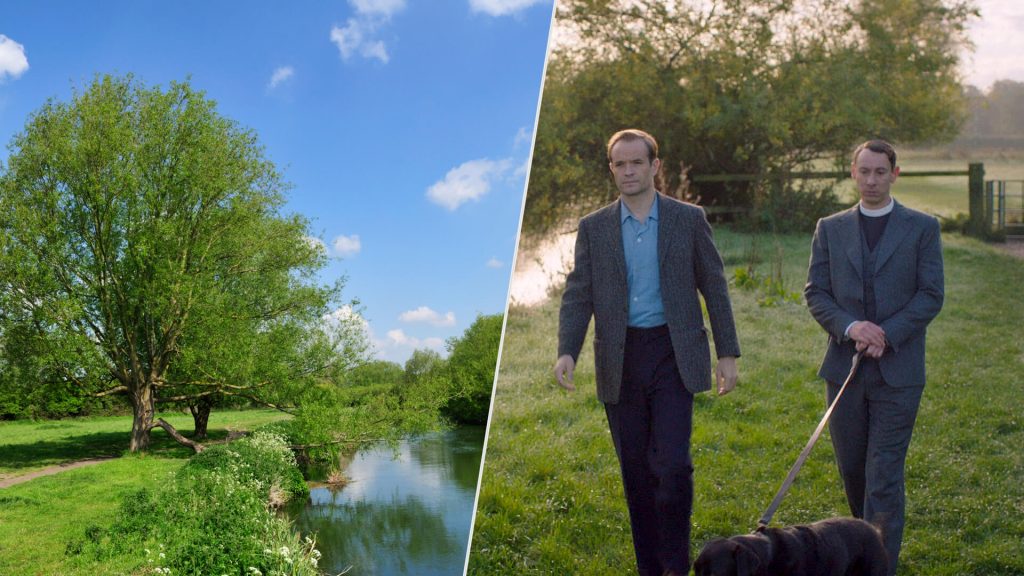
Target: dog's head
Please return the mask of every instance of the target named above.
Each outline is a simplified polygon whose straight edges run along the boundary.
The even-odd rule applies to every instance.
[[[735,539],[718,538],[710,541],[704,546],[694,565],[695,576],[756,576],[761,566],[761,560],[752,548]]]

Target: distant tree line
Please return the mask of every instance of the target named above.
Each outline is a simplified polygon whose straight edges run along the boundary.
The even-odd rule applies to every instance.
[[[503,321],[503,314],[479,315],[461,337],[450,338],[446,343],[447,358],[432,349],[416,349],[403,366],[396,363],[382,360],[373,360],[354,368],[342,377],[338,383],[340,388],[363,393],[376,387],[387,387],[400,396],[426,393],[440,399],[439,412],[450,422],[460,424],[485,424],[487,420]]]
[[[1024,83],[1011,80],[998,80],[985,92],[971,85],[965,89],[968,106],[968,115],[958,140],[958,144],[970,144],[995,147],[1006,146],[1024,148]]]

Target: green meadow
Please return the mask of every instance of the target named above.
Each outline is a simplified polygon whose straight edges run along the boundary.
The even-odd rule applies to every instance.
[[[85,459],[124,455],[95,465],[69,470],[0,489],[0,575],[113,575],[126,573],[125,567],[137,565],[138,557],[109,558],[99,563],[64,554],[69,542],[82,537],[89,526],[107,527],[111,524],[123,497],[145,486],[153,487],[171,481],[171,475],[187,461],[192,451],[176,443],[161,429],[154,429],[152,449],[145,455],[127,454],[131,416],[107,416],[65,420],[0,422],[0,479],[17,476],[54,465]],[[210,442],[226,437],[229,430],[249,430],[286,417],[283,413],[272,410],[213,411],[208,425]],[[182,431],[192,430],[192,417],[186,413],[159,414]]]
[[[1024,339],[1019,335],[1024,316],[1019,287],[1024,286],[1024,263],[980,242],[954,234],[943,236],[947,295],[942,313],[930,326],[928,344],[928,381],[908,459],[908,519],[899,574],[929,576],[1024,574],[1024,415]],[[535,307],[514,307],[509,311],[469,566],[471,574],[623,574],[633,569],[633,555],[618,469],[603,410],[594,394],[593,359],[589,338],[578,364],[575,394],[559,389],[550,374],[556,351],[558,300]],[[696,483],[692,541],[694,556],[709,539],[752,531],[825,410],[824,387],[815,373],[827,340],[804,306],[777,298],[775,306],[762,306],[764,290],[731,289],[743,352],[738,389],[724,398],[702,393],[696,400],[693,444]],[[801,292],[809,253],[810,235],[777,237],[744,235],[719,228],[715,235],[730,274],[751,264],[759,275],[774,275],[789,294]],[[849,514],[826,431],[773,520],[776,525],[798,524]],[[894,194],[921,208],[906,179]]]

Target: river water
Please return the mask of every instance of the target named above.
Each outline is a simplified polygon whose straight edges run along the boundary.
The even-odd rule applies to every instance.
[[[462,427],[450,431],[427,435],[403,441],[396,452],[388,448],[363,450],[356,454],[344,473],[351,481],[338,491],[316,486],[305,505],[291,508],[289,514],[302,534],[316,533],[317,547],[321,552],[320,569],[334,575],[349,568],[350,576],[385,576],[398,575],[461,576],[464,566],[484,437],[484,427]]]

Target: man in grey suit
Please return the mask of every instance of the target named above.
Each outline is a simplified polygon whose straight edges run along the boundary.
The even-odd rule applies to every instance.
[[[820,220],[814,235],[805,295],[811,314],[829,335],[828,347],[818,375],[828,382],[827,400],[831,404],[848,373],[855,351],[863,351],[864,360],[831,417],[830,432],[851,512],[881,527],[889,558],[890,574],[895,574],[905,520],[904,464],[925,381],[925,337],[927,325],[940,311],[945,293],[939,224],[935,218],[905,207],[892,199],[889,189],[899,174],[894,147],[880,139],[863,143],[854,152],[851,172],[861,196],[857,206]]]
[[[712,388],[710,350],[698,292],[704,296],[719,359],[716,370],[719,395],[733,390],[737,379],[736,358],[740,354],[722,261],[714,245],[711,230],[701,208],[663,196],[656,191],[654,180],[660,166],[655,138],[639,130],[623,130],[612,136],[607,145],[609,166],[620,195],[617,201],[581,219],[577,235],[574,268],[568,276],[560,310],[558,357],[554,370],[558,383],[574,391],[573,374],[592,315],[595,323],[594,344],[597,396],[603,402],[620,466],[629,513],[638,571],[643,575],[684,575],[690,571],[689,542],[693,487],[690,448],[693,394]]]

